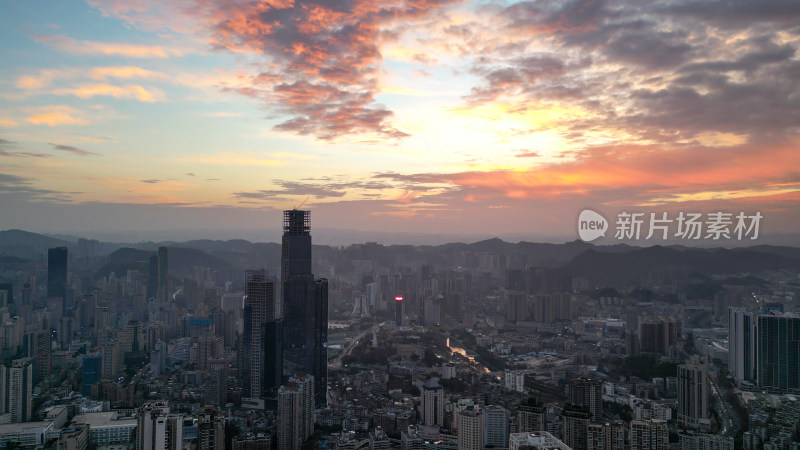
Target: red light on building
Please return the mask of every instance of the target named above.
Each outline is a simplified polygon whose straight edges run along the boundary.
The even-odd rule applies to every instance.
[[[403,297],[401,296],[397,296],[396,295],[395,300],[399,302],[399,301],[403,301]]]

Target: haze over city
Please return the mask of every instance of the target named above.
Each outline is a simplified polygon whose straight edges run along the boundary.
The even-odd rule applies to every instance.
[[[8,1],[2,7],[0,90],[0,205],[4,212],[0,226],[48,233],[131,232],[153,240],[172,238],[159,230],[214,230],[217,238],[240,237],[238,231],[280,221],[280,211],[307,201],[322,229],[453,234],[464,238],[505,235],[532,240],[573,240],[576,214],[588,206],[613,216],[620,211],[762,212],[762,236],[794,234],[798,219],[798,118],[797,2],[730,3],[682,1],[651,3],[600,0],[504,2],[421,1],[412,3],[355,1],[315,2],[175,1]]]

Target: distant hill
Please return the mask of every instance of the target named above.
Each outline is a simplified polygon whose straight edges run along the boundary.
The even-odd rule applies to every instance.
[[[0,255],[5,255],[18,257],[28,259],[36,260],[51,247],[69,246],[70,242],[39,234],[16,229],[10,230],[0,231]]]
[[[200,250],[189,248],[168,246],[169,275],[178,278],[182,278],[191,274],[193,266],[204,266],[216,271],[221,272],[233,270],[234,266],[219,257],[208,254]],[[125,247],[111,253],[106,260],[106,264],[97,271],[97,276],[104,276],[113,271],[117,276],[121,276],[128,270],[137,270],[146,274],[148,270],[149,258],[155,253],[152,251]]]
[[[800,270],[800,259],[791,258],[777,254],[764,253],[748,249],[692,249],[688,248],[678,249],[656,246],[620,253],[603,252],[591,249],[575,257],[560,270],[572,276],[587,278],[591,283],[615,286],[637,284],[647,276],[651,270],[673,267],[677,268],[682,267],[692,272],[708,276],[713,275],[737,274],[754,276],[768,271],[791,270]]]

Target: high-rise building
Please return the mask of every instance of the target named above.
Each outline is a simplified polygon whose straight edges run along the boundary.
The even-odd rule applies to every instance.
[[[0,283],[0,307],[11,307],[14,303],[14,292],[13,285],[9,283]]]
[[[401,450],[422,450],[426,448],[425,439],[421,435],[419,428],[415,425],[409,425],[406,430],[401,431]]]
[[[102,357],[102,379],[107,380],[115,380],[118,375],[123,371],[124,367],[123,355],[121,353],[121,347],[119,341],[110,341],[102,344],[100,349]]]
[[[490,405],[483,408],[484,418],[484,445],[488,447],[499,448],[507,448],[509,436],[509,411],[502,407],[497,405]]]
[[[48,249],[48,269],[47,292],[47,297],[58,297],[62,299],[63,309],[66,309],[68,277],[68,251],[67,247],[57,247]]]
[[[223,449],[225,446],[225,420],[220,411],[212,406],[206,406],[198,411],[197,440],[197,446],[198,450],[212,450]]]
[[[328,344],[328,288],[329,286],[327,278],[320,278],[315,281],[315,334],[314,353],[315,363],[313,375],[315,380],[315,406],[319,407],[327,404],[327,386],[328,374],[327,370],[328,364],[327,362],[328,358],[327,348]]]
[[[588,446],[588,427],[592,417],[590,412],[586,411],[581,407],[576,405],[569,405],[561,412],[562,426],[562,441],[575,450],[586,450]]]
[[[293,209],[284,211],[281,268],[283,332],[283,374],[284,378],[296,373],[312,374],[315,379],[315,404],[320,407],[326,403],[327,382],[327,280],[320,280],[315,282],[311,263],[310,211]]]
[[[287,384],[279,388],[278,403],[278,414],[279,418],[278,431],[278,450],[300,450],[307,439],[313,434],[314,416],[314,381],[312,375],[305,375],[290,378]]]
[[[630,424],[630,450],[669,450],[669,432],[666,421],[658,419],[650,419],[646,420],[633,420]]]
[[[34,385],[45,379],[50,374],[51,366],[51,335],[49,330],[36,330],[29,332],[26,336],[27,352],[26,356],[33,358],[34,366]]]
[[[756,347],[755,318],[753,314],[742,308],[728,308],[729,318],[728,324],[729,330],[729,371],[736,381],[738,383],[755,380],[755,357]]]
[[[776,392],[797,391],[800,387],[800,315],[773,311],[768,314],[757,316],[757,323],[756,377],[758,386],[763,389]]]
[[[625,443],[626,427],[623,421],[614,421],[616,422],[594,423],[590,423],[587,428],[587,450],[615,450],[625,448]]]
[[[169,289],[168,276],[169,272],[168,259],[168,248],[163,246],[158,248],[157,257],[157,282],[156,301],[163,305],[167,303],[169,299]]]
[[[33,364],[31,359],[18,359],[12,361],[9,367],[5,365],[0,366],[0,414],[9,413],[10,417],[10,422],[15,423],[25,422],[33,420],[32,416],[33,398]]]
[[[458,419],[458,450],[483,450],[484,446],[484,416],[483,411],[476,406],[471,406],[459,412]]]
[[[705,434],[685,433],[680,433],[680,450],[734,450],[734,438],[720,435]]]
[[[429,378],[423,386],[422,395],[422,417],[424,425],[431,425],[444,426],[444,392],[442,387],[439,383],[437,378]]]
[[[546,431],[546,407],[534,398],[529,398],[528,400],[519,405],[517,415],[518,433],[524,433],[538,431]]]
[[[158,273],[159,275],[158,266],[158,260],[159,262],[158,254],[154,252],[150,257],[148,261],[148,270],[147,287],[146,296],[148,301],[155,301],[157,297],[158,291]]]
[[[100,354],[87,355],[84,355],[82,359],[82,374],[81,394],[85,397],[91,397],[92,391],[92,385],[101,381],[102,373],[102,358]]]
[[[677,325],[673,319],[669,318],[663,318],[654,320],[640,320],[638,326],[638,332],[639,348],[640,352],[659,353],[664,354],[668,353],[670,347],[677,344]]]
[[[137,413],[137,448],[143,450],[182,450],[183,428],[183,417],[179,414],[170,414],[170,410],[167,402],[161,401],[160,402],[148,403],[138,408]]]
[[[275,284],[274,280],[268,278],[265,270],[252,270],[246,272],[244,317],[243,352],[244,356],[242,373],[243,381],[243,397],[248,398],[261,398],[265,392],[279,387],[282,360],[277,359],[281,356],[273,351],[266,355],[265,348],[276,344],[275,333],[279,328],[276,314],[277,308],[276,301]],[[265,335],[270,332],[272,336]]]
[[[579,405],[583,410],[591,413],[593,421],[600,421],[603,417],[603,401],[602,397],[603,383],[601,379],[586,377],[578,377],[569,381],[569,402],[574,405]]]
[[[678,409],[677,418],[680,425],[691,428],[702,429],[710,427],[710,422],[708,412],[708,369],[706,359],[697,355],[693,355],[689,363],[680,365],[678,369],[677,383],[678,397]]]
[[[403,314],[404,300],[403,296],[397,295],[399,296],[395,296],[395,322],[397,326],[402,326],[403,322]]]
[[[563,442],[548,432],[544,431],[536,431],[538,432],[520,433],[511,433],[509,440],[509,450],[533,449],[534,450],[573,450]]]
[[[269,450],[273,447],[271,446],[272,436],[269,434],[263,435],[262,433],[258,435],[237,436],[233,438],[232,445],[232,450]]]

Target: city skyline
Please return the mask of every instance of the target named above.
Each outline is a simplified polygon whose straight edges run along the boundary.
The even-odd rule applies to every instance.
[[[15,214],[3,216],[0,227],[52,233],[179,230],[223,230],[232,238],[257,223],[276,223],[282,211],[306,201],[325,228],[464,235],[512,235],[569,238],[579,211],[588,207],[613,215],[622,210],[763,213],[762,234],[766,237],[795,233],[800,214],[797,141],[798,110],[797,4],[773,0],[757,5],[677,1],[662,5],[593,0],[520,2],[314,3],[185,1],[172,2],[6,2],[3,6],[0,53],[5,61],[0,84],[0,207]]]

